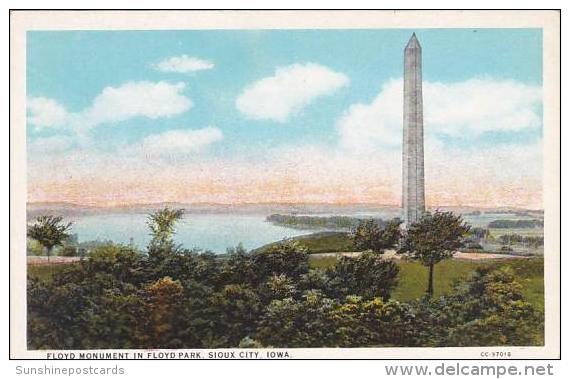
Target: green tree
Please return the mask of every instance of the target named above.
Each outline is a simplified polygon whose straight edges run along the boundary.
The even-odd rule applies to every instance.
[[[171,209],[166,207],[157,211],[156,211],[148,216],[147,224],[150,230],[151,238],[148,249],[149,251],[149,256],[153,256],[155,258],[164,258],[164,256],[173,251],[175,247],[174,245],[173,236],[175,233],[175,225],[182,217],[184,213],[184,209]]]
[[[221,291],[215,293],[209,298],[210,318],[211,329],[218,344],[210,342],[208,344],[210,348],[230,347],[237,347],[242,339],[248,336],[252,336],[255,331],[259,317],[261,316],[263,308],[258,295],[255,290],[246,285],[238,284],[240,285],[233,284],[222,287]]]
[[[295,284],[295,282],[284,274],[274,275],[268,278],[266,282],[259,286],[258,292],[262,300],[267,304],[276,299],[281,300],[285,298],[291,297],[295,297],[297,290]]]
[[[463,236],[470,230],[470,226],[464,223],[461,216],[456,216],[451,212],[445,212],[437,211],[433,213],[426,212],[419,221],[410,225],[404,236],[402,243],[398,251],[398,253],[420,262],[429,269],[427,294],[429,297],[433,296],[434,288],[434,266],[443,260],[451,258],[456,250],[463,245]]]
[[[359,296],[350,295],[341,303],[337,303],[332,313],[332,319],[336,326],[335,334],[338,346],[347,347],[378,346],[412,346],[415,333],[415,317],[407,305],[393,300],[385,301],[377,297],[367,300]]]
[[[362,220],[353,231],[351,236],[356,250],[361,251],[369,250],[376,253],[383,254],[385,249],[394,248],[398,243],[401,236],[400,226],[401,222],[399,219],[395,219],[388,222],[384,228],[381,228],[375,220],[370,219],[368,220]]]
[[[447,306],[442,310],[451,321],[446,329],[447,333],[440,344],[447,346],[517,346],[540,345],[544,343],[543,335],[544,325],[543,315],[534,309],[532,305],[525,300],[522,292],[523,286],[515,280],[514,274],[509,268],[493,269],[486,267],[480,267],[468,281],[457,287],[454,294],[447,299]]]
[[[260,252],[253,253],[253,264],[258,275],[258,279],[263,281],[270,276],[283,274],[290,278],[297,280],[300,275],[307,273],[309,269],[308,262],[308,254],[306,248],[295,242],[286,241],[281,243],[270,246],[267,250]]]
[[[89,259],[84,262],[82,266],[84,270],[83,275],[87,276],[99,273],[103,273],[114,276],[112,277],[120,282],[135,283],[140,283],[147,279],[142,271],[142,255],[132,248],[128,246],[109,244],[109,245],[98,247],[90,254]]]
[[[69,257],[73,257],[77,256],[77,249],[75,246],[71,246],[68,245],[64,246],[60,252],[60,255],[63,256]]]
[[[146,345],[152,348],[180,348],[177,336],[177,318],[180,314],[178,310],[184,294],[184,289],[180,282],[172,280],[170,277],[164,277],[152,283],[145,288],[146,308],[148,312],[145,322],[147,331],[146,336],[147,338]]]
[[[241,244],[236,247],[227,249],[227,259],[224,260],[221,271],[222,281],[226,284],[244,284],[255,285],[260,282],[258,270],[254,260],[254,254],[247,252]]]
[[[295,347],[312,347],[337,346],[335,332],[336,326],[331,317],[332,311],[336,305],[336,300],[324,297],[320,291],[310,290],[305,293],[300,300],[289,297],[279,300],[274,300],[268,305],[259,320],[257,330],[254,339],[264,346]]]
[[[52,251],[55,246],[61,246],[66,239],[71,235],[67,232],[72,228],[72,222],[66,223],[63,222],[63,217],[50,215],[38,216],[34,224],[28,226],[27,231],[27,236],[39,242],[46,250],[49,262]]]
[[[335,297],[343,297],[349,295],[354,295],[361,296],[366,299],[370,299],[376,297],[380,297],[385,301],[389,299],[391,292],[397,284],[399,269],[398,265],[391,260],[387,260],[373,253],[366,252],[357,257],[341,257],[332,270],[328,270],[327,274],[331,279],[331,283],[336,290]]]
[[[468,232],[469,236],[473,236],[474,238],[481,239],[487,239],[490,235],[489,229],[478,227],[474,227]]]

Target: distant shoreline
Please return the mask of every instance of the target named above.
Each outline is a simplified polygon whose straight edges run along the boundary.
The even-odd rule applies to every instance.
[[[96,215],[107,214],[137,214],[148,213],[164,207],[177,208],[183,208],[187,214],[219,214],[228,213],[269,215],[278,213],[293,214],[308,214],[312,215],[327,214],[349,215],[361,212],[381,214],[385,217],[395,217],[400,214],[400,206],[361,203],[349,204],[315,203],[255,203],[233,204],[189,203],[163,203],[110,206],[91,206],[57,202],[27,203],[26,211],[29,219],[48,212],[55,215],[68,216]],[[429,210],[439,209],[469,215],[475,212],[492,213],[530,213],[538,216],[544,214],[543,210],[537,210],[509,207],[486,208],[468,207],[440,206],[438,207],[430,207]]]

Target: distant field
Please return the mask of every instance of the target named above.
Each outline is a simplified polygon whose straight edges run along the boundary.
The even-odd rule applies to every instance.
[[[292,238],[291,240],[299,243],[300,245],[305,247],[311,253],[339,252],[354,251],[353,243],[347,232],[320,232],[307,235],[305,235]],[[276,242],[261,247],[256,251],[263,251],[272,246],[281,242]]]
[[[491,235],[496,238],[502,235],[513,234],[518,234],[524,236],[543,236],[544,232],[542,228],[490,228],[489,230]]]
[[[509,267],[513,270],[517,280],[523,287],[525,298],[538,309],[543,310],[544,306],[544,291],[543,258],[533,258],[529,259],[513,259],[481,261],[449,260],[442,262],[435,267],[435,297],[450,293],[455,282],[466,280],[473,271],[479,266]],[[418,298],[424,294],[427,283],[427,269],[417,262],[398,261],[401,270],[399,284],[393,294],[394,298],[401,301],[406,301]],[[310,257],[310,265],[314,268],[324,268],[331,267],[336,261],[337,257]]]

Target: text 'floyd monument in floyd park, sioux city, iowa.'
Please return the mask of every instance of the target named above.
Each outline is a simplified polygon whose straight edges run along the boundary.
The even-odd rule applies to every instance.
[[[422,90],[421,47],[414,32],[405,48],[404,53],[404,75],[403,138],[402,165],[403,169],[402,176],[402,204],[404,225],[407,226],[419,220],[425,211],[424,161],[423,134],[423,111]]]

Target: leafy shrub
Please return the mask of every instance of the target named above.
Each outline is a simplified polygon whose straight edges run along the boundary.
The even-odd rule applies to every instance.
[[[383,228],[378,222],[373,219],[361,221],[352,233],[352,237],[356,251],[365,251],[369,250],[378,253],[383,253],[385,249],[392,248],[398,243],[401,236],[400,227],[401,222],[397,219],[390,221]]]
[[[301,275],[307,273],[309,268],[308,263],[308,255],[306,249],[297,243],[284,241],[286,242],[275,245],[269,247],[266,251],[254,253],[252,259],[259,278],[264,279],[274,275],[284,274],[288,277],[296,279]]]
[[[62,256],[70,257],[74,257],[78,255],[77,252],[78,249],[76,247],[72,246],[64,246],[59,253]]]
[[[340,297],[344,297],[348,295],[357,295],[367,299],[379,297],[385,300],[389,299],[392,290],[396,287],[399,270],[398,266],[394,261],[383,259],[382,257],[372,253],[364,253],[357,257],[341,257],[333,269],[327,272],[334,286],[334,295]]]

